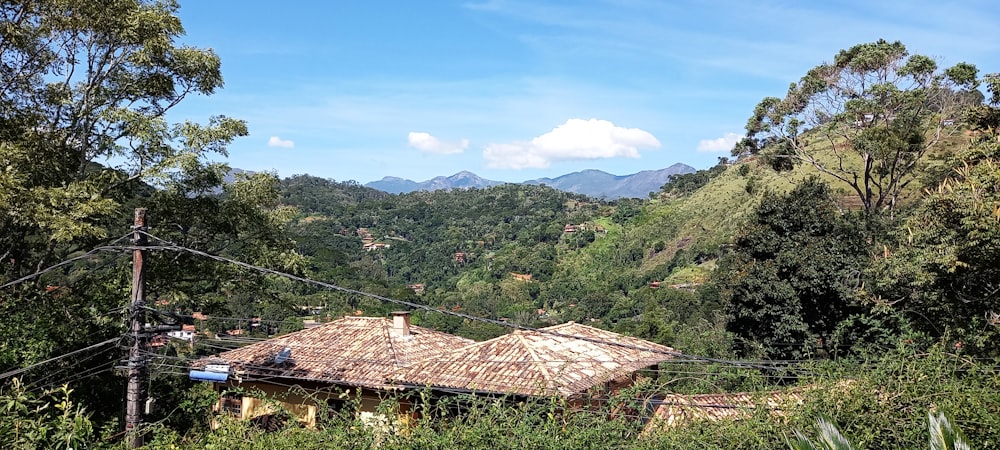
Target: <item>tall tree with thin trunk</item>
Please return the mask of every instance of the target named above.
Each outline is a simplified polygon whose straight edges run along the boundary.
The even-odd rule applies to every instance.
[[[798,82],[792,84],[784,98],[767,97],[758,104],[746,126],[747,135],[734,150],[734,156],[759,155],[776,170],[787,170],[804,163],[847,184],[857,196],[865,212],[870,214],[893,209],[907,185],[915,178],[924,159],[947,135],[959,132],[957,125],[964,107],[982,102],[982,94],[975,89],[978,84],[976,67],[965,62],[940,71],[934,59],[918,54],[910,55],[903,43],[881,41],[861,44],[839,52],[831,63],[824,63],[812,69]]]

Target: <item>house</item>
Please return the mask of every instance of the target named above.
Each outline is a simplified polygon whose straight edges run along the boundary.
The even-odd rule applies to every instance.
[[[218,387],[220,391],[229,388],[240,388],[246,394],[233,394],[221,397],[215,411],[228,412],[245,419],[271,414],[273,410],[265,399],[249,395],[254,392],[265,394],[280,394],[282,407],[307,426],[315,425],[319,398],[332,407],[340,407],[346,398],[361,398],[360,413],[364,417],[373,417],[382,396],[399,389],[390,379],[398,370],[440,355],[450,350],[468,345],[474,341],[410,324],[408,312],[396,312],[392,319],[371,317],[346,317],[314,327],[221,353],[217,357],[203,358],[191,366],[197,370],[210,365],[228,365],[230,374]],[[302,389],[289,390],[289,386],[297,386]],[[401,411],[405,411],[407,405],[401,405]]]
[[[564,233],[574,233],[577,231],[577,227],[574,225],[570,224],[566,224],[564,227]]]
[[[194,338],[195,330],[195,325],[183,325],[181,330],[170,331],[166,334],[171,338],[183,340],[189,342],[193,342]]]
[[[454,252],[453,260],[456,262],[461,263],[465,263],[466,261],[466,256],[464,252],[456,252],[455,254]]]
[[[407,287],[408,288],[414,291],[414,293],[419,294],[423,294],[425,290],[425,284],[421,283],[414,283],[412,284],[408,284]]]
[[[670,347],[571,322],[538,330],[520,330],[483,342],[477,342],[444,333],[410,325],[408,313],[398,312],[391,319],[368,317],[349,317],[202,359],[192,365],[192,379],[217,382],[217,389],[226,392],[215,406],[215,410],[247,419],[272,415],[276,403],[305,425],[314,426],[322,402],[333,408],[340,408],[348,399],[360,399],[358,414],[364,420],[378,420],[384,423],[386,418],[375,415],[383,398],[409,390],[430,390],[435,397],[466,393],[505,396],[517,398],[559,396],[575,406],[584,406],[606,394],[633,384],[641,370],[655,367],[677,353]],[[414,408],[402,397],[397,410],[399,421],[408,421]],[[238,394],[228,388],[239,388]]]
[[[802,404],[802,390],[790,390],[755,393],[734,393],[686,395],[682,394],[667,394],[652,401],[655,406],[652,416],[643,431],[644,435],[699,421],[741,420],[750,417],[760,408],[776,417],[784,417],[787,412]]]
[[[594,391],[610,391],[631,385],[638,371],[656,366],[661,362],[672,358],[676,351],[666,346],[575,323],[571,322],[536,330],[518,330],[503,336],[461,347],[435,357],[414,363],[396,373],[393,378],[397,383],[415,388],[423,387],[448,392],[524,396],[559,396],[579,405],[586,404]]]
[[[149,339],[148,345],[153,348],[158,348],[166,346],[169,342],[169,337],[161,334],[155,334]]]
[[[532,281],[532,274],[523,274],[511,272],[510,274],[515,280],[528,282]]]
[[[381,242],[368,241],[363,243],[363,249],[367,251],[379,250],[386,249],[390,248],[390,244]]]

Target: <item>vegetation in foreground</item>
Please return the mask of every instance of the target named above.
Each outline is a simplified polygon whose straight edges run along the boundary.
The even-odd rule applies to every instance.
[[[220,415],[221,429],[208,431],[208,408],[197,402],[182,404],[171,415],[191,415],[199,425],[183,433],[169,425],[171,417],[151,424],[147,444],[151,449],[250,448],[495,448],[498,442],[515,447],[557,449],[598,448],[698,449],[711,448],[744,449],[784,448],[798,430],[813,430],[817,419],[823,416],[856,448],[926,448],[928,443],[927,412],[946,415],[953,426],[962,430],[969,445],[984,449],[1000,447],[1000,381],[993,365],[937,344],[927,352],[906,345],[876,357],[841,363],[821,362],[805,365],[796,386],[802,397],[801,405],[778,415],[767,406],[748,411],[743,420],[693,421],[677,427],[653,427],[643,430],[650,415],[649,395],[671,385],[676,379],[658,385],[642,384],[611,398],[602,406],[584,410],[567,410],[559,400],[511,403],[459,396],[419,407],[421,418],[405,426],[386,423],[382,427],[362,422],[347,409],[330,415],[318,429],[303,429],[291,422],[278,431],[266,431],[251,423],[228,420]],[[62,390],[41,398],[31,396],[15,385],[4,390],[0,399],[5,411],[0,418],[0,437],[20,448],[79,448],[85,443],[91,448],[125,448],[114,428],[100,429],[92,425],[85,412]],[[763,392],[776,389],[763,374],[723,367],[718,375],[702,377],[704,391],[713,391],[712,383],[729,384],[733,375],[742,378],[740,389]],[[193,386],[192,395],[205,393],[201,386]],[[385,403],[386,413],[391,415],[392,401]],[[452,413],[459,403],[463,414]]]
[[[671,382],[656,389],[694,393],[812,386],[801,412],[779,420],[764,412],[738,422],[696,424],[642,437],[632,411],[643,411],[633,391],[600,410],[566,414],[558,403],[515,405],[472,402],[465,415],[418,422],[404,433],[385,433],[344,416],[319,431],[290,428],[271,434],[237,422],[209,432],[206,412],[215,395],[176,376],[188,359],[217,349],[168,346],[157,358],[151,390],[164,407],[152,415],[152,447],[492,447],[501,442],[531,447],[778,448],[793,429],[809,430],[816,417],[827,416],[855,446],[863,448],[923,448],[926,411],[945,412],[979,448],[998,448],[996,372],[1000,246],[1000,79],[962,63],[946,70],[899,44],[882,41],[854,46],[811,71],[782,98],[767,98],[753,111],[746,139],[731,160],[704,172],[676,178],[654,199],[605,202],[529,185],[390,196],[355,185],[303,176],[281,181],[269,174],[246,174],[230,185],[221,182],[228,168],[210,160],[225,155],[227,143],[248,133],[245,122],[219,115],[204,124],[166,122],[166,113],[190,95],[210,95],[222,86],[219,58],[210,51],[176,43],[184,34],[173,2],[130,0],[100,4],[43,0],[0,5],[4,68],[0,107],[0,272],[4,280],[27,280],[4,287],[0,310],[9,326],[0,327],[0,369],[25,368],[1,386],[0,441],[19,448],[119,447],[122,379],[114,370],[120,356],[113,346],[52,362],[52,358],[126,335],[129,262],[118,253],[91,251],[105,243],[122,244],[134,206],[148,207],[157,241],[427,306],[414,322],[481,339],[504,333],[505,327],[440,314],[443,309],[529,327],[574,319],[674,346],[692,355],[759,360],[794,371],[780,374],[712,364],[661,369]],[[161,253],[151,257],[147,290],[152,306],[183,315],[203,312],[215,317],[202,332],[224,331],[258,317],[266,324],[255,337],[296,330],[307,313],[316,321],[355,311],[376,316],[394,307],[344,293],[323,291],[186,253]],[[85,63],[92,71],[64,70]],[[76,264],[44,269],[72,258]]]

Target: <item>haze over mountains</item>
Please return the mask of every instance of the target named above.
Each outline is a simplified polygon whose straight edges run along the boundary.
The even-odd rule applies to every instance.
[[[642,171],[628,175],[615,175],[599,170],[586,170],[572,173],[553,178],[543,178],[525,181],[519,184],[544,185],[564,191],[588,195],[592,197],[612,199],[621,198],[645,198],[649,192],[658,191],[662,185],[666,183],[671,175],[691,173],[696,172],[693,167],[681,163],[677,163],[663,169]],[[466,170],[450,176],[440,176],[421,182],[389,176],[377,181],[367,183],[365,186],[395,194],[424,190],[428,191],[475,188],[483,188],[504,184],[506,182],[484,179]]]

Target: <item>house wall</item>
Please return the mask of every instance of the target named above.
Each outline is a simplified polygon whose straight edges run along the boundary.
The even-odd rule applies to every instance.
[[[237,416],[242,420],[248,420],[260,416],[285,410],[304,426],[315,427],[317,423],[317,415],[325,409],[320,403],[331,399],[357,403],[356,414],[366,423],[380,426],[391,422],[388,418],[384,417],[379,410],[383,400],[396,394],[392,392],[311,382],[302,382],[294,385],[278,384],[254,381],[231,380],[227,383],[216,383],[215,388],[220,394],[228,389],[243,389],[239,397],[240,412]],[[395,422],[408,423],[411,418],[409,413],[412,409],[409,403],[400,398]],[[213,407],[213,412],[224,413],[225,395],[220,395],[220,399]],[[213,428],[218,427],[217,423],[213,422]]]
[[[598,408],[604,406],[606,399],[618,393],[622,390],[634,386],[638,375],[634,372],[625,375],[621,375],[613,379],[607,381],[601,386],[593,388],[584,394],[570,398],[568,404],[573,408],[582,408],[586,407],[593,408]]]

